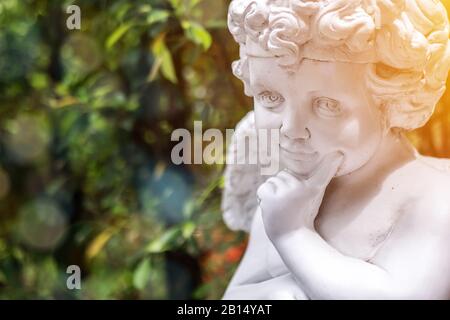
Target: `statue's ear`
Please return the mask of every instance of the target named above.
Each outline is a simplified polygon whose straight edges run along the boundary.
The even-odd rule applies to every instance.
[[[244,92],[246,96],[251,97],[253,96],[250,89],[250,84],[248,62],[247,58],[244,57],[239,60],[233,62],[232,65],[232,71],[235,76],[241,80],[244,84]]]

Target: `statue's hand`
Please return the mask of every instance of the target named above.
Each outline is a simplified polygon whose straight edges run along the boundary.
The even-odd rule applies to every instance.
[[[314,222],[322,201],[327,186],[336,173],[343,160],[343,155],[339,152],[335,152],[325,156],[313,175],[308,179],[302,180],[296,177],[287,171],[281,171],[275,176],[270,178],[258,188],[257,195],[260,201],[260,205],[262,217],[267,235],[273,241],[282,236],[301,228],[307,228],[314,229]]]

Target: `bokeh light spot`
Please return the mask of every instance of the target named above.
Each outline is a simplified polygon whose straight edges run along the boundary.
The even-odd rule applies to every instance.
[[[36,160],[45,154],[49,140],[49,135],[45,121],[40,121],[43,119],[36,118],[26,115],[22,115],[17,118],[8,122],[7,125],[6,146],[8,153],[12,160],[20,164],[27,164]]]
[[[49,199],[40,198],[26,205],[20,210],[19,214],[18,229],[21,240],[27,245],[34,248],[44,250],[50,250],[55,249],[64,237],[67,231],[68,223],[66,214],[57,203]]]

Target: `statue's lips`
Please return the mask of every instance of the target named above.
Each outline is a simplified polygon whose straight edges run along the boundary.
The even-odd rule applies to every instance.
[[[280,145],[281,150],[284,154],[284,156],[292,160],[299,161],[315,161],[317,160],[319,156],[318,152],[305,152],[296,150],[294,151],[289,150]]]

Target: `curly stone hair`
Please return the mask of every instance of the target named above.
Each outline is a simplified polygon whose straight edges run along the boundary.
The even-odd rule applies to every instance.
[[[279,65],[292,73],[304,58],[327,61],[341,61],[367,64],[367,87],[371,92],[378,106],[385,112],[389,127],[401,128],[410,130],[420,127],[427,122],[444,91],[450,65],[449,24],[445,8],[438,0],[233,0],[229,6],[228,22],[229,30],[240,45],[240,60],[233,62],[233,73],[248,86],[249,75],[247,46],[254,43],[262,50],[278,60]]]

